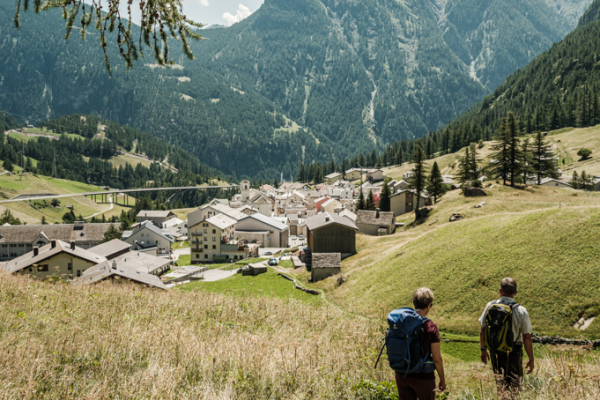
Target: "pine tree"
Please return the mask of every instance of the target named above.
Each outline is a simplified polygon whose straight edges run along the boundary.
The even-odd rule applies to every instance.
[[[581,175],[579,179],[580,183],[579,185],[581,190],[588,190],[590,185],[590,178],[586,173],[585,171],[582,171]]]
[[[278,189],[280,185],[277,179],[275,179],[273,185],[274,188],[277,189]]]
[[[109,227],[105,233],[101,242],[102,243],[104,243],[114,239],[120,239],[122,235],[121,236],[121,232],[115,228],[115,226],[111,223]]]
[[[387,182],[384,182],[380,195],[380,198],[379,207],[381,211],[387,212],[391,211],[391,202],[390,198],[392,194],[391,190]]]
[[[313,179],[313,183],[315,184],[319,184],[323,183],[324,180],[323,171],[320,164],[317,163],[316,167],[315,168]]]
[[[356,205],[356,209],[359,210],[364,210],[366,209],[366,205],[364,195],[362,188],[360,188],[360,191],[358,200]]]
[[[520,173],[522,174],[523,184],[527,186],[527,177],[535,173],[536,171],[532,164],[533,155],[531,151],[530,146],[529,139],[527,139],[522,142],[521,151],[521,156],[519,161],[520,167]]]
[[[399,146],[397,151],[395,155],[395,163],[398,167],[402,165],[404,161],[403,156],[402,148],[403,147]]]
[[[420,218],[420,212],[419,208],[420,198],[425,188],[427,181],[427,177],[425,160],[425,156],[424,152],[420,146],[416,146],[414,153],[414,162],[415,164],[412,170],[413,176],[409,180],[409,187],[414,190],[416,194],[415,215],[416,219]]]
[[[538,185],[541,185],[541,180],[545,177],[556,177],[557,169],[554,163],[554,154],[551,145],[544,140],[542,133],[539,130],[534,138],[534,141],[532,147],[532,166],[537,176]]]
[[[305,183],[306,181],[306,170],[303,162],[302,162],[299,169],[298,173],[296,177],[296,180],[301,183]]]
[[[371,189],[370,191],[369,189],[369,193],[367,197],[366,204],[365,208],[368,210],[375,210],[375,205],[374,196]]]
[[[45,216],[42,216],[41,223],[43,225],[49,224],[48,223]]]
[[[437,203],[437,199],[443,195],[446,191],[446,186],[444,183],[442,175],[437,162],[434,162],[431,171],[429,175],[426,189],[429,195],[434,196],[434,204]]]
[[[511,187],[515,187],[515,179],[520,169],[519,161],[521,157],[520,138],[521,134],[518,130],[515,115],[510,111],[507,118],[503,119],[501,129],[492,146],[492,150],[497,152],[491,155],[492,163],[491,170],[497,176],[502,178],[505,185],[508,176],[510,173]]]
[[[465,156],[459,158],[459,164],[458,166],[459,170],[457,176],[457,178],[460,183],[464,183],[471,180],[472,175],[471,174],[471,169],[470,162],[471,158],[469,153],[470,149],[468,146],[465,150]]]
[[[580,187],[580,180],[577,171],[574,171],[572,176],[572,180],[571,185],[574,187],[572,188],[579,189]]]

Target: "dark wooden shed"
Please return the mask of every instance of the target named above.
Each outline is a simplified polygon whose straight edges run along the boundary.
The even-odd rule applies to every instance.
[[[308,233],[308,245],[313,253],[337,253],[351,255],[356,253],[356,233],[358,229],[352,220],[346,217],[331,213],[324,213],[310,218],[306,221]]]

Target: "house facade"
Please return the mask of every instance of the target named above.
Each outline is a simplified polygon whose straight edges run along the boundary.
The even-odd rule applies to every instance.
[[[361,169],[359,169],[353,168],[346,171],[345,172],[345,179],[349,181],[361,180]],[[362,170],[363,174],[367,171],[366,170]]]
[[[144,221],[135,230],[123,232],[122,240],[130,244],[132,249],[145,252],[159,256],[166,256],[171,254],[171,246],[175,241],[173,237],[165,233],[150,221]]]
[[[325,182],[330,185],[331,185],[342,179],[342,175],[339,173],[335,172],[325,176]]]
[[[351,255],[356,254],[356,233],[358,229],[354,223],[348,218],[335,214],[327,213],[323,213],[307,219],[306,220],[308,243],[312,253],[337,253]]]
[[[410,190],[404,190],[393,194],[390,198],[390,210],[397,216],[403,215],[410,212],[413,212],[416,206],[416,193]],[[419,207],[423,207],[431,204],[431,200],[427,197],[422,195],[419,203]]]
[[[358,228],[358,232],[368,235],[375,236],[380,236],[392,234],[395,230],[395,217],[394,212],[387,212],[363,210],[359,210],[356,215],[356,225]]]
[[[288,248],[289,244],[289,227],[273,218],[265,216],[261,214],[256,214],[245,217],[237,222],[235,232],[236,236],[240,239],[244,239],[250,242],[260,242],[262,247]]]
[[[141,210],[136,217],[136,222],[151,221],[156,227],[162,227],[164,223],[171,219],[177,218],[176,216],[172,211],[154,210]]]
[[[206,263],[211,263],[217,261],[225,260],[222,254],[222,246],[232,242],[235,237],[235,226],[238,221],[223,214],[221,214],[202,221],[189,229],[190,235],[190,242],[191,264]]]

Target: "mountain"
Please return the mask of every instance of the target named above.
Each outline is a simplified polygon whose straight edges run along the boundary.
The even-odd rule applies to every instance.
[[[178,64],[171,69],[160,68],[143,58],[128,74],[112,48],[109,53],[113,63],[112,79],[105,70],[94,32],[88,34],[87,44],[75,36],[65,43],[61,35],[64,24],[59,13],[23,13],[20,31],[12,26],[13,4],[0,3],[0,54],[0,108],[30,123],[71,114],[91,114],[137,128],[187,150],[203,162],[237,178],[278,178],[283,171],[285,180],[294,175],[301,161],[339,159],[378,148],[394,140],[421,136],[441,126],[471,106],[511,72],[520,67],[568,33],[591,0],[501,0],[495,1],[451,0],[394,2],[389,0],[341,1],[325,0],[268,0],[255,14],[230,28],[201,31],[209,39],[192,44],[197,61],[186,60],[174,43],[170,50]]]
[[[592,22],[596,21],[600,19],[600,0],[595,0],[586,11],[580,19],[578,24],[578,28],[582,27]]]
[[[580,22],[579,28],[548,50],[540,55],[526,67],[512,74],[492,93],[455,121],[457,123],[474,123],[484,127],[499,128],[501,119],[509,112],[515,113],[520,121],[522,130],[529,132],[578,126],[583,127],[600,123],[600,40],[600,20],[592,21],[596,9],[600,3],[596,1]]]

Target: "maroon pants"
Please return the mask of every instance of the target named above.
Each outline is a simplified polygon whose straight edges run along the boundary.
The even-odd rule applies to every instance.
[[[426,380],[416,379],[408,375],[404,378],[404,374],[396,373],[396,382],[399,394],[399,400],[435,400],[435,394],[436,384],[435,379],[431,380]]]

